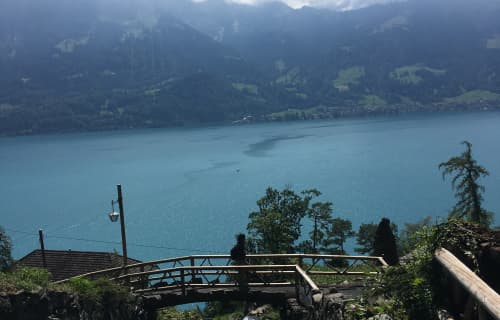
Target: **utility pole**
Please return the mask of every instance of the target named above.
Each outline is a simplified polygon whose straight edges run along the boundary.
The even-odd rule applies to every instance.
[[[43,230],[41,229],[39,229],[39,239],[41,250],[42,262],[43,268],[47,268],[45,252],[44,242],[43,235]]]
[[[121,233],[122,243],[123,265],[124,266],[126,266],[128,261],[127,252],[126,236],[125,229],[125,221],[123,205],[122,190],[121,184],[117,184],[118,199],[120,218]]]

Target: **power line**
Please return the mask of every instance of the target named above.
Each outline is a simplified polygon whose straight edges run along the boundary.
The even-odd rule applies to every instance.
[[[221,253],[214,250],[208,250],[194,249],[182,248],[170,247],[158,245],[153,245],[134,243],[128,243],[129,246],[142,247],[147,248],[172,250],[189,252],[212,253]],[[63,236],[46,234],[45,237],[47,238],[51,238],[68,240],[88,242],[110,244],[117,245],[121,245],[122,242],[91,239],[83,238],[78,238]],[[36,237],[39,235],[31,232],[18,230],[7,228],[4,229],[11,232],[19,233]]]

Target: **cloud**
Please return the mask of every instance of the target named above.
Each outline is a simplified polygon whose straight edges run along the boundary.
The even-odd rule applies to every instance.
[[[399,1],[402,0],[225,0],[226,2],[242,4],[251,5],[255,5],[262,4],[267,2],[280,1],[288,5],[293,8],[300,8],[306,6],[325,8],[329,8],[339,10],[348,10],[357,9],[369,6],[376,4],[381,4]],[[193,0],[199,2],[204,0]]]

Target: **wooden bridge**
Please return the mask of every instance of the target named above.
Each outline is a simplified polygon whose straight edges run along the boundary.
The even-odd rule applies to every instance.
[[[309,254],[248,254],[245,265],[234,265],[229,255],[193,255],[139,263],[90,273],[79,276],[92,279],[99,278],[109,278],[130,288],[131,292],[142,297],[144,302],[144,310],[154,310],[166,307],[196,302],[237,300],[270,303],[285,305],[292,300],[307,311],[310,319],[343,319],[332,312],[331,301],[325,298],[332,291],[343,293],[345,299],[356,296],[369,278],[379,275],[387,265],[381,257]],[[493,319],[500,319],[500,296],[448,251],[440,248],[435,254],[436,259],[471,296]],[[341,282],[347,278],[352,278],[347,287],[343,287]]]
[[[188,303],[224,300],[240,300],[271,303],[285,303],[287,299],[294,298],[301,306],[312,307],[322,302],[324,292],[329,292],[335,283],[318,286],[317,282],[324,283],[327,276],[330,281],[351,277],[359,284],[346,289],[346,294],[360,288],[362,279],[378,275],[388,265],[381,257],[309,254],[252,254],[246,256],[246,265],[233,265],[229,255],[193,255],[146,262],[85,274],[80,277],[93,278],[108,278],[119,282],[129,287],[133,293],[143,296],[149,310]],[[337,286],[338,291],[343,289]]]

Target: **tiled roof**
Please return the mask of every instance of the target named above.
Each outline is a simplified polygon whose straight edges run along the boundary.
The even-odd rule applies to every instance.
[[[123,256],[114,253],[100,252],[95,252],[75,251],[45,250],[45,254],[47,269],[52,275],[52,280],[56,281],[91,272],[121,266],[123,260]],[[42,268],[43,264],[41,250],[38,249],[33,251],[19,260],[16,264],[29,267],[37,267]],[[139,260],[128,258],[128,264],[132,264],[141,262]]]

